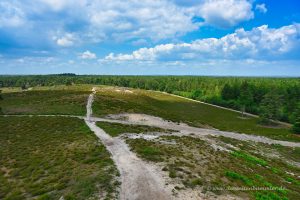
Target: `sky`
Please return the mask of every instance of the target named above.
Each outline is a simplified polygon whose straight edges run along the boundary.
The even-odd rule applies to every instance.
[[[277,1],[271,0],[122,0],[0,0],[0,74],[50,74],[65,73],[88,74],[133,75],[203,75],[232,76],[300,76],[300,0],[294,0]]]

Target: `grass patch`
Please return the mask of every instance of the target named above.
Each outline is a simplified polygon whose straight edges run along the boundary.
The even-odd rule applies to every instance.
[[[63,87],[64,86],[58,87],[46,87],[34,88],[29,91],[20,91],[16,92],[13,89],[12,92],[7,92],[2,94],[3,98],[0,102],[0,106],[2,109],[3,114],[55,114],[78,115],[85,115],[86,109],[85,107],[88,96],[90,92],[84,87],[79,87],[71,86],[68,88],[67,86]]]
[[[238,173],[231,171],[226,171],[225,175],[230,178],[237,180],[240,180],[248,186],[252,186],[253,184],[252,182],[248,177],[241,175]]]
[[[141,139],[137,139],[133,141],[140,143],[138,144],[140,145],[132,146],[131,146],[135,152],[137,152],[139,156],[146,160],[158,162],[163,161],[162,156],[163,154],[167,153],[162,150],[155,147],[156,146],[150,146],[146,144],[149,143],[145,140]]]
[[[258,164],[262,166],[267,166],[268,163],[265,161],[254,156],[252,156],[248,154],[241,151],[233,151],[231,154],[231,155],[242,158],[245,160],[250,162],[254,164]]]
[[[102,122],[96,122],[97,126],[101,127],[105,132],[114,137],[118,136],[124,133],[136,133],[153,132],[166,132],[167,130],[154,127],[145,126],[141,125],[128,125],[116,123]]]
[[[144,158],[151,161],[160,161],[161,159],[161,157],[160,157],[162,153],[161,152],[161,151],[157,149],[152,147],[147,147],[147,146],[143,148],[140,148],[136,150],[138,154],[142,156]]]
[[[66,199],[99,199],[99,195],[110,199],[115,197],[118,182],[114,179],[118,172],[105,147],[101,144],[93,133],[87,127],[82,120],[59,117],[0,117],[0,199],[6,200],[11,199],[59,199],[62,195]]]
[[[275,193],[271,192],[256,192],[255,195],[255,199],[258,200],[288,200],[288,198],[282,197],[281,197]]]
[[[239,113],[214,107],[209,105],[193,102],[185,99],[156,92],[132,89],[133,93],[118,92],[116,87],[101,87],[95,96],[95,100],[93,104],[93,110],[95,115],[100,116],[104,116],[108,114],[129,113],[143,113],[161,117],[165,119],[177,122],[184,122],[194,126],[203,127],[213,127],[220,130],[265,136],[275,139],[281,140],[296,141],[300,142],[300,138],[290,132],[288,128],[282,128],[263,127],[257,124],[258,120],[259,119],[251,117],[244,119],[241,118]]]

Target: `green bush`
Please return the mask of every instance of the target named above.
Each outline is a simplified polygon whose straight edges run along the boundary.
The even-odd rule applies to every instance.
[[[266,166],[268,163],[265,161],[256,157],[252,156],[241,151],[234,151],[230,154],[236,157],[239,157],[245,159],[245,160],[255,164],[258,164],[262,166]]]
[[[244,176],[232,171],[226,171],[225,174],[226,176],[231,178],[233,179],[240,180],[244,183],[249,186],[252,186],[253,184],[252,182],[248,177]]]

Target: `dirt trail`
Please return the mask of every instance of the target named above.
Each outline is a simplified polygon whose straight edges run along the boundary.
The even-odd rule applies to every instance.
[[[120,172],[121,179],[121,183],[120,200],[141,200],[139,199],[147,200],[154,200],[152,199],[161,200],[172,199],[171,191],[164,185],[165,181],[155,169],[149,164],[145,162],[140,159],[133,153],[129,149],[126,143],[122,139],[118,138],[113,138],[106,133],[100,128],[95,125],[95,122],[91,122],[92,105],[94,93],[89,96],[87,107],[87,116],[85,121],[88,126],[96,135],[103,143],[111,154],[114,161],[116,165]]]
[[[182,123],[176,123],[164,120],[158,117],[142,114],[134,114],[124,113],[126,114],[109,115],[108,118],[103,118],[91,117],[90,120],[93,121],[101,121],[117,123],[126,124],[131,124],[151,126],[178,131],[180,131],[182,134],[189,135],[193,134],[201,136],[207,135],[222,136],[226,137],[240,140],[245,141],[251,141],[264,143],[269,144],[279,144],[283,146],[294,147],[300,147],[300,143],[294,142],[284,141],[278,140],[274,140],[266,137],[230,132],[215,130],[192,127],[186,124]]]
[[[96,92],[96,88],[94,86],[92,89],[92,93],[89,95],[86,107],[86,112],[87,110],[86,116],[87,120],[89,120],[92,114],[92,105],[94,98],[94,96]]]

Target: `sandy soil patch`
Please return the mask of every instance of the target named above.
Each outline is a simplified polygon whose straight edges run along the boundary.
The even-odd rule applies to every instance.
[[[116,123],[141,125],[158,127],[159,128],[172,130],[177,131],[188,136],[193,134],[200,137],[202,136],[206,136],[210,135],[215,136],[222,136],[239,140],[246,141],[251,141],[269,144],[278,144],[283,146],[294,147],[300,147],[300,143],[287,141],[275,140],[265,137],[261,136],[251,135],[238,133],[223,131],[207,129],[195,127],[190,126],[184,123],[177,123],[165,120],[161,118],[144,114],[122,113],[124,114],[109,115],[105,118],[96,118],[94,117],[90,120],[97,121],[103,121]]]

